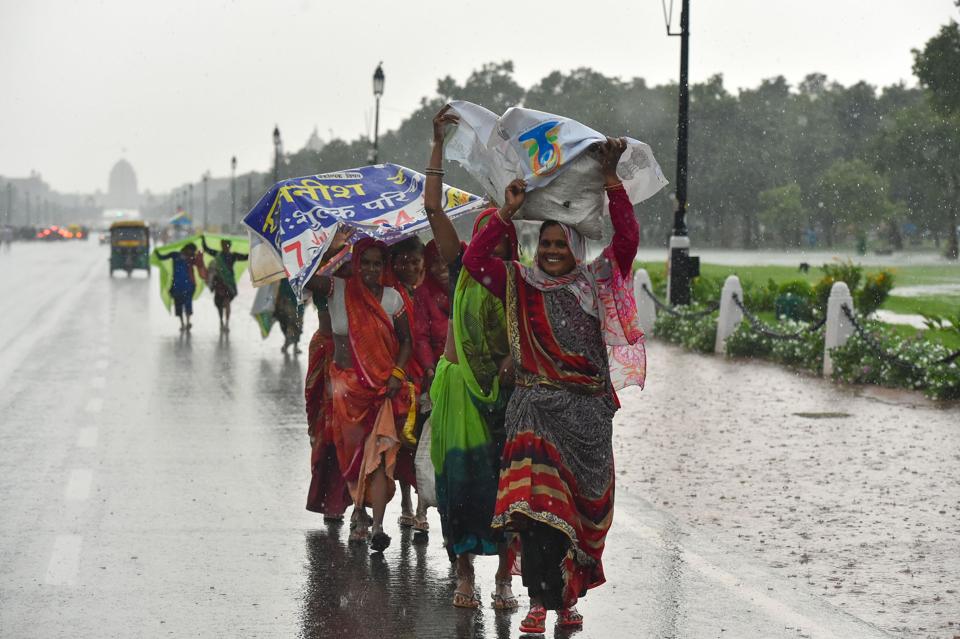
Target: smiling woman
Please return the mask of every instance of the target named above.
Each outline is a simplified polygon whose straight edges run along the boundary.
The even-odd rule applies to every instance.
[[[508,342],[514,363],[516,388],[507,407],[506,434],[493,527],[519,532],[521,539],[523,581],[531,600],[531,608],[519,627],[523,633],[544,633],[547,608],[557,610],[558,626],[579,627],[584,621],[574,607],[579,597],[605,581],[601,558],[612,516],[614,483],[611,421],[619,405],[615,391],[628,385],[643,385],[646,367],[642,333],[636,323],[636,309],[627,283],[639,242],[639,230],[628,196],[616,176],[616,165],[626,145],[622,138],[601,144],[596,156],[601,165],[615,233],[610,244],[594,262],[584,263],[585,241],[573,228],[552,221],[542,223],[534,268],[496,259],[494,249],[524,201],[526,184],[518,179],[507,187],[503,206],[468,247],[462,262],[471,276],[504,302]]]

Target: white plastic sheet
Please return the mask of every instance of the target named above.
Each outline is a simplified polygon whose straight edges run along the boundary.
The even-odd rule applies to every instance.
[[[418,501],[422,506],[431,507],[437,507],[435,470],[431,458],[431,426],[429,418],[423,426],[415,455],[415,472],[417,484]]]
[[[529,184],[525,204],[514,219],[554,220],[573,226],[586,238],[601,239],[606,204],[599,164],[585,152],[594,144],[605,140],[606,136],[574,120],[522,107],[511,107],[501,117],[478,105],[464,101],[452,101],[451,107],[461,120],[446,146],[446,158],[460,163],[483,187],[493,201],[502,202],[505,188],[513,179],[522,178]],[[627,137],[628,146],[616,169],[633,204],[646,200],[668,183],[648,144]]]

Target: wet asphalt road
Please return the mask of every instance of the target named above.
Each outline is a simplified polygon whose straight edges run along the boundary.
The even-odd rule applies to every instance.
[[[440,539],[438,517],[431,511],[432,534],[425,540],[397,531],[398,499],[386,516],[393,543],[381,557],[346,544],[346,527],[329,527],[302,507],[310,474],[301,391],[306,359],[281,356],[279,335],[264,342],[247,314],[253,293],[243,282],[230,337],[219,337],[211,296],[199,299],[193,334],[183,337],[159,301],[156,278],[107,278],[106,248],[83,244],[15,246],[11,254],[0,254],[0,296],[4,301],[0,342],[0,637],[518,637],[519,614],[459,611],[449,607],[454,582]],[[650,348],[651,378],[646,392],[627,395],[617,422],[618,506],[605,556],[608,584],[590,594],[580,606],[587,623],[577,637],[951,637],[960,618],[955,587],[958,566],[957,411],[906,406],[901,398],[873,399],[764,366],[731,364],[694,356],[654,343]],[[820,587],[838,570],[843,580],[865,580],[859,595]],[[906,604],[901,558],[923,585],[915,604]],[[486,605],[493,583],[494,560],[477,560],[478,579]],[[814,410],[850,412],[850,419],[804,421],[791,413]],[[316,322],[308,312],[308,335]]]

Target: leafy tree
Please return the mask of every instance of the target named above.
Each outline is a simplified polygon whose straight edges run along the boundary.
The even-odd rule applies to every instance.
[[[885,178],[863,161],[859,160],[838,160],[828,167],[821,175],[816,184],[820,222],[828,236],[828,244],[833,242],[837,229],[850,231],[864,244],[870,231],[877,231],[888,220],[894,209],[894,205],[889,199],[889,187]]]
[[[914,60],[913,70],[923,87],[928,90],[931,101],[935,109],[942,114],[951,114],[960,113],[960,25],[952,20],[942,27],[938,34],[928,41],[923,50],[913,50]]]
[[[796,247],[800,245],[801,234],[807,223],[807,215],[802,202],[801,190],[798,184],[793,183],[773,188],[760,193],[758,199],[760,207],[759,218],[765,230],[778,236],[782,247]]]

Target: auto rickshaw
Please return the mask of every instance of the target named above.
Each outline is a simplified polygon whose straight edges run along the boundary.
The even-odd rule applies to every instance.
[[[114,270],[126,270],[128,278],[134,269],[144,269],[150,277],[149,250],[150,239],[149,228],[143,221],[129,220],[114,222],[110,228],[110,242],[111,246],[110,263],[110,274],[112,278]]]

